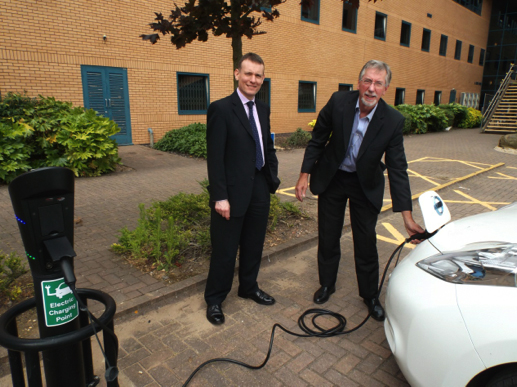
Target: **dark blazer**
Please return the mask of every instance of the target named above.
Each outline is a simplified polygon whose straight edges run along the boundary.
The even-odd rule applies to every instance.
[[[356,165],[357,174],[362,188],[366,196],[379,212],[382,207],[384,191],[384,169],[388,169],[391,196],[393,205],[393,211],[398,212],[412,209],[411,193],[407,171],[408,166],[403,148],[403,131],[404,117],[397,111],[380,99],[376,110],[369,124],[358,154]],[[358,90],[351,92],[335,92],[320,113],[312,133],[312,137],[306,149],[301,172],[310,173],[310,190],[316,195],[324,192],[346,156],[353,124],[356,104],[359,96]],[[385,162],[380,161],[385,154]]]
[[[215,201],[229,199],[232,216],[243,216],[251,200],[255,170],[255,144],[247,113],[236,91],[227,97],[210,104],[207,116],[207,159],[210,199],[211,207]],[[270,107],[256,99],[256,106],[261,127],[265,162],[263,169],[268,185],[270,193],[275,193],[280,183],[278,176],[278,161],[271,136],[269,119]]]

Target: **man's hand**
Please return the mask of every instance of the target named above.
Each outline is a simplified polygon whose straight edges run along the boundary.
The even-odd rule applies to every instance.
[[[307,173],[300,173],[300,176],[295,188],[296,198],[301,202],[303,202],[303,198],[305,198],[306,191],[308,187],[308,178],[309,174]]]
[[[215,204],[215,211],[227,220],[231,219],[230,218],[230,205],[228,200],[222,200],[220,201],[216,201]]]
[[[425,230],[413,220],[411,211],[402,211],[402,215],[404,222],[405,227],[407,232],[409,236],[411,236],[418,233],[423,233]],[[416,244],[418,244],[422,242],[422,240],[414,240],[409,243]]]

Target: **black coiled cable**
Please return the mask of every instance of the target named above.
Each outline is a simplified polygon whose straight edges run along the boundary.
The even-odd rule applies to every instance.
[[[314,308],[305,311],[298,319],[298,326],[305,334],[296,333],[289,330],[277,323],[274,324],[271,333],[269,348],[265,359],[260,365],[255,366],[236,360],[228,358],[214,358],[203,363],[194,370],[182,386],[187,386],[199,370],[209,364],[219,362],[227,362],[239,365],[249,369],[257,370],[263,368],[268,362],[271,355],[274,339],[275,331],[277,327],[287,333],[297,337],[318,337],[325,338],[348,334],[357,330],[363,326],[370,318],[370,314],[357,326],[347,331],[345,331],[347,321],[345,317],[341,314],[324,309]],[[396,248],[390,257],[385,267],[381,281],[379,286],[379,290],[376,297],[380,295],[391,262],[398,253],[397,260],[397,264],[400,257],[401,252],[405,244],[415,239],[426,239],[423,234],[418,234],[417,237],[408,238]],[[337,321],[336,325],[328,329],[326,329],[317,324],[316,319],[323,316],[329,316],[333,318]],[[310,328],[305,321],[312,315],[311,322],[314,328]]]

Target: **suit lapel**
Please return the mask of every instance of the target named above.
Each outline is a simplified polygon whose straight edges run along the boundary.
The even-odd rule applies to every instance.
[[[378,101],[378,106],[373,116],[371,121],[368,125],[367,129],[358,153],[357,159],[359,159],[380,132],[383,125],[384,114],[385,104],[382,99]]]
[[[344,117],[342,125],[343,125],[343,131],[344,149],[345,149],[344,153],[346,154],[349,144],[352,130],[355,116],[355,106],[357,101],[358,95],[357,91],[349,94],[351,96],[346,101],[342,109],[344,109],[344,114],[340,116]]]

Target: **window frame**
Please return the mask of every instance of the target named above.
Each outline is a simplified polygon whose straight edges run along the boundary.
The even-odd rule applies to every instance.
[[[349,1],[345,0],[343,2],[342,24],[342,30],[347,32],[356,33],[357,31],[357,27],[358,9],[353,6]],[[345,6],[347,6],[348,4],[352,7],[346,11],[348,12],[352,12],[353,14],[352,18],[353,20],[353,29],[351,29],[344,27]]]
[[[454,57],[455,60],[461,60],[462,46],[462,41],[458,40],[456,40],[455,52]]]
[[[480,50],[479,63],[480,66],[484,66],[484,65],[486,58],[485,59],[486,54],[486,50],[481,48]]]
[[[271,78],[264,78],[263,83],[260,90],[259,91],[255,96],[255,98],[263,102],[270,107],[271,107]],[[264,84],[268,84],[267,101],[267,102],[261,99],[260,98],[260,94],[263,90],[263,88]]]
[[[338,87],[338,91],[351,91],[355,90],[353,88],[353,84],[351,84],[339,83]],[[341,86],[348,87],[349,87],[349,90],[340,90]]]
[[[431,30],[424,28],[423,29],[422,38],[421,51],[428,52],[430,52],[431,40]],[[427,49],[424,48],[424,41],[426,34],[426,32],[428,32],[427,44]]]
[[[319,25],[320,13],[320,0],[314,0],[313,6],[310,8],[317,6],[317,15],[316,19],[311,19],[303,16],[304,10],[302,5],[301,7],[301,20],[304,21]]]
[[[209,74],[200,73],[182,72],[176,72],[177,92],[177,106],[179,115],[198,115],[207,114],[209,103],[210,105],[210,87]],[[181,109],[180,83],[180,76],[196,76],[204,78],[205,83],[206,103],[206,108],[201,110],[189,110]]]
[[[410,47],[411,33],[411,23],[407,22],[403,20],[401,23],[401,28],[400,45],[406,47]],[[407,26],[409,29],[407,39],[408,40],[406,44],[402,42],[403,38],[403,30],[404,26]]]
[[[425,89],[417,89],[416,100],[415,104],[417,105],[421,104],[425,104]],[[421,98],[421,102],[419,102],[420,96]]]
[[[395,93],[395,97],[394,106],[405,104],[405,93],[406,89],[404,88],[396,88]],[[402,97],[399,96],[400,91],[402,93]],[[402,102],[397,101],[401,98]]]
[[[317,92],[317,82],[313,81],[299,81],[298,84],[299,84],[298,91],[298,105],[297,103],[299,113],[311,112],[316,112]],[[313,108],[300,108],[300,90],[301,92],[300,86],[303,84],[309,84],[313,86]]]
[[[433,104],[437,106],[441,104],[442,91],[436,90],[435,89]],[[438,103],[436,103],[436,102],[438,98]]]
[[[447,55],[448,37],[447,35],[441,34],[439,50],[439,55],[442,56],[446,57]]]
[[[376,11],[375,17],[374,32],[374,38],[378,40],[386,41],[387,31],[387,18],[388,16],[386,14]],[[382,37],[377,36],[377,30],[376,26],[377,22],[377,18],[378,16],[382,17],[384,21],[384,25],[383,30],[384,36]]]
[[[469,45],[469,49],[467,62],[472,64],[473,63],[474,53],[475,50],[474,45]]]

